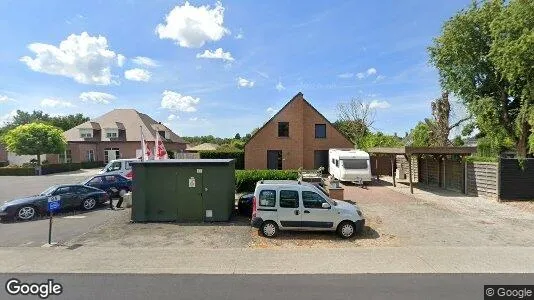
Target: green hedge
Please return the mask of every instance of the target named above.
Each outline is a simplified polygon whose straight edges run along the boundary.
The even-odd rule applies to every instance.
[[[81,162],[81,168],[84,169],[101,168],[105,166],[105,163],[102,161],[95,161],[89,162],[91,161],[87,161],[85,162]]]
[[[235,161],[235,169],[238,170],[243,170],[244,168],[244,151],[199,151],[199,155],[201,159],[234,159]]]
[[[497,163],[499,159],[498,157],[492,157],[474,156],[468,156],[464,159],[468,162],[492,162]]]
[[[80,170],[81,168],[81,164],[79,163],[66,163],[62,164],[52,164],[42,165],[42,175],[57,173],[73,171]]]
[[[235,174],[236,176],[236,192],[253,192],[255,188],[257,182],[261,180],[294,180],[298,179],[299,174],[297,170],[236,170]]]
[[[4,167],[0,168],[0,176],[30,176],[35,175],[35,169],[33,168],[25,168]]]

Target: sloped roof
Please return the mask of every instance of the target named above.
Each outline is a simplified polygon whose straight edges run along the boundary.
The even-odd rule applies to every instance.
[[[187,147],[186,150],[191,151],[213,151],[218,149],[219,147],[219,145],[211,143],[203,143],[193,147]]]
[[[80,135],[79,130],[84,128],[98,130],[102,130],[110,128],[125,130],[126,137],[124,141],[141,141],[141,129],[144,136],[147,141],[155,141],[155,138],[158,131],[168,131],[170,135],[168,141],[178,143],[185,143],[185,141],[164,125],[156,121],[146,114],[141,113],[134,109],[115,109],[101,116],[87,122],[81,124],[63,133],[67,141],[86,141],[87,139],[81,138]]]
[[[305,99],[302,92],[299,92],[289,101],[261,127],[257,130],[245,144],[246,145],[247,144],[261,131],[273,120],[283,111],[288,107],[290,103],[299,99],[303,100],[303,102],[307,105],[312,108],[312,110],[316,112],[320,117],[324,119],[327,124],[331,125],[331,127],[339,133],[348,141],[352,143],[349,138],[348,138],[340,131],[322,114],[312,105]]]

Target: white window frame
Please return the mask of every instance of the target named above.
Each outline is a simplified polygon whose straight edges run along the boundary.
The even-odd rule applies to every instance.
[[[118,138],[119,134],[118,129],[116,128],[106,128],[105,130],[105,134],[106,138],[110,139],[111,138]]]
[[[79,128],[80,138],[93,138],[93,129],[91,128]]]

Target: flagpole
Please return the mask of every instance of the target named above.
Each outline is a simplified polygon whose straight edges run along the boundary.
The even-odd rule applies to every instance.
[[[140,124],[141,140],[141,151],[142,149],[141,161],[145,162],[145,152],[146,152],[145,148],[146,146],[144,142],[144,137],[142,127]]]

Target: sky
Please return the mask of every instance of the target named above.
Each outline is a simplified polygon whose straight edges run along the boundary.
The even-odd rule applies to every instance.
[[[437,71],[428,62],[427,48],[439,33],[444,22],[459,10],[468,6],[471,0],[427,1],[423,0],[341,1],[227,1],[115,0],[76,1],[4,0],[0,2],[0,123],[8,122],[17,109],[25,111],[41,110],[51,115],[82,113],[90,117],[97,117],[115,108],[134,108],[165,124],[181,136],[208,135],[230,137],[238,133],[243,135],[260,126],[295,95],[299,92],[332,122],[338,118],[337,105],[355,98],[370,104],[376,110],[374,130],[402,135],[430,114],[430,102],[441,95]]]

